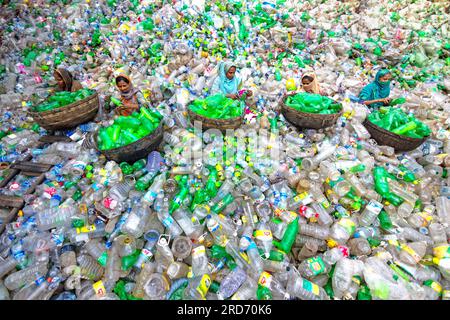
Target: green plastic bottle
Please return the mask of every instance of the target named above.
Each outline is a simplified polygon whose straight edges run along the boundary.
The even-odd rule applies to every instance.
[[[296,236],[298,232],[298,225],[299,217],[296,218],[296,219],[289,224],[285,231],[281,242],[274,240],[273,241],[274,246],[276,247],[283,252],[287,254],[290,252],[293,245],[295,241]]]
[[[134,172],[134,168],[132,166],[125,162],[121,162],[123,163],[119,163],[121,164],[119,165],[121,169],[123,174],[125,175],[129,175],[133,173]]]
[[[383,230],[390,230],[393,226],[392,222],[389,215],[385,210],[381,210],[381,211],[377,218],[379,219],[380,225]]]
[[[189,195],[189,190],[188,188],[183,186],[175,197],[171,200],[169,209],[169,213],[171,214],[176,210],[181,207],[181,205],[187,197],[188,193]]]
[[[266,287],[259,284],[258,283],[258,288],[256,294],[258,300],[273,300],[273,297],[271,292],[269,288]]]

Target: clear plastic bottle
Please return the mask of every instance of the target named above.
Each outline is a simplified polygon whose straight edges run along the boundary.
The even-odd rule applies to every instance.
[[[269,258],[270,254],[270,250],[272,249],[273,245],[272,240],[273,242],[273,238],[271,230],[267,224],[262,221],[258,223],[256,230],[254,234],[255,234],[256,243],[260,246],[262,247],[266,259]]]
[[[228,298],[232,296],[239,288],[245,281],[247,277],[247,273],[242,269],[237,267],[233,270],[221,281],[218,293],[219,300],[223,300]]]
[[[84,247],[89,255],[91,255],[94,259],[98,261],[100,265],[105,266],[106,264],[107,256],[107,252],[105,246],[97,239],[92,239],[94,240],[89,240],[85,245]]]
[[[155,270],[155,264],[151,262],[147,262],[142,267],[140,272],[136,278],[136,282],[134,287],[133,288],[132,293],[134,297],[139,298],[143,298],[145,293],[144,288],[144,286],[147,282],[150,276]]]
[[[134,237],[134,238],[138,238],[142,236],[145,231],[144,229],[150,216],[150,210],[148,206],[141,204],[137,204],[139,205],[134,206],[121,228],[121,231],[124,233]]]
[[[315,256],[317,252],[319,247],[317,243],[312,241],[307,241],[302,247],[300,251],[298,252],[297,259],[301,261],[302,260]]]
[[[442,245],[447,245],[448,243],[446,231],[443,225],[439,223],[431,223],[428,228],[430,233],[431,238],[435,246]]]
[[[192,250],[192,243],[191,239],[188,238],[183,236],[179,236],[174,239],[173,240],[171,249],[173,254],[175,258],[181,260],[185,259],[191,254]]]
[[[163,274],[159,273],[152,273],[149,277],[147,281],[144,286],[144,290],[146,294],[150,299],[151,300],[162,300],[168,291],[170,287],[169,281],[168,280]]]
[[[383,205],[377,201],[373,200],[370,200],[370,201],[366,206],[359,217],[359,224],[362,226],[368,226],[372,224],[375,220],[383,208]]]
[[[103,268],[95,259],[88,255],[79,255],[77,258],[77,262],[80,268],[80,271],[82,275],[91,280],[94,281],[100,280],[104,273],[104,269]]]
[[[183,232],[182,228],[179,225],[173,218],[169,213],[169,202],[168,198],[164,198],[161,210],[160,211],[156,210],[158,218],[163,225],[165,226],[167,231],[169,235],[173,238],[182,234]]]
[[[366,239],[361,237],[362,238],[355,238],[351,239],[348,243],[351,255],[358,256],[370,255],[371,251],[372,253],[371,247],[369,243]]]
[[[355,221],[351,218],[341,218],[341,219],[334,223],[330,229],[330,237],[335,241],[341,244],[345,244],[350,238],[354,233],[356,229],[356,225]]]
[[[195,238],[195,237],[199,232],[199,228],[195,226],[194,225],[192,220],[190,216],[190,214],[186,208],[182,207],[174,211],[172,215],[175,220],[187,236]]]
[[[297,272],[292,269],[290,275],[290,280],[288,282],[286,290],[292,297],[296,297],[302,300],[330,300],[324,289],[316,284],[308,280],[302,278]]]
[[[201,245],[194,247],[192,250],[192,271],[195,276],[199,276],[210,273],[209,272],[208,263],[208,258],[206,254],[206,248],[202,245]]]
[[[426,252],[427,247],[427,243],[425,242],[413,242],[406,244],[402,245],[401,250],[399,254],[399,259],[404,262],[410,265],[414,265],[420,262],[421,258],[422,259]]]
[[[189,271],[189,266],[185,263],[178,261],[176,261],[171,263],[167,269],[167,276],[172,280],[186,277]]]
[[[300,224],[299,227],[299,234],[309,236],[318,239],[325,240],[329,238],[330,234],[330,228],[325,226],[321,226],[312,224]]]
[[[3,283],[4,282],[0,280],[0,301],[5,300],[10,300],[10,296],[9,292]]]
[[[211,278],[208,274],[204,274],[200,276],[195,276],[189,279],[189,283],[183,292],[182,299],[185,300],[205,300],[206,295],[211,285]]]
[[[335,297],[339,298],[343,297],[351,290],[351,286],[355,284],[353,280],[353,276],[361,276],[364,267],[364,263],[359,260],[352,260],[345,258],[339,260],[336,264],[333,275],[332,282],[333,289]],[[357,288],[356,290],[352,290],[354,294],[357,292]]]
[[[35,280],[36,273],[41,274],[46,274],[48,271],[48,261],[44,262],[41,262],[34,265],[28,267],[24,269],[10,274],[4,280],[4,285],[11,291],[18,289],[30,283]]]
[[[234,294],[231,298],[231,300],[246,300],[255,299],[256,297],[256,293],[258,286],[256,281],[250,277],[246,277],[248,278],[246,280]]]
[[[59,207],[50,208],[40,212],[36,216],[36,223],[39,230],[43,231],[58,227],[66,226],[70,222],[70,218],[76,214],[77,210],[76,211],[75,201],[71,198],[70,198],[64,202],[64,204]]]

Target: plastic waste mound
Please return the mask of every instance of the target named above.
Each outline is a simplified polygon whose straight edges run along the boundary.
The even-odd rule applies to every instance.
[[[192,102],[189,106],[190,110],[200,115],[204,116],[208,118],[219,119],[227,119],[239,117],[243,115],[245,104],[243,101],[235,100],[228,98],[221,94],[217,94],[208,97],[204,99],[197,99]]]
[[[361,1],[316,0],[212,1],[108,0],[88,1],[72,0],[0,1],[0,195],[25,202],[20,211],[0,206],[0,299],[58,300],[259,299],[450,300],[450,120],[450,38],[448,1],[373,0]],[[96,121],[53,134],[70,138],[70,142],[43,143],[39,141],[47,132],[31,121],[26,112],[48,98],[55,67],[67,68],[84,87],[98,92],[101,101],[109,95],[113,104],[122,101],[114,80],[121,73],[128,74],[152,107],[128,117],[116,117],[102,105]],[[252,90],[242,126],[226,139],[213,132],[196,132],[186,117],[189,105],[219,117],[225,111],[216,104],[205,104],[214,82],[218,74],[218,63],[224,60],[234,62],[243,88]],[[296,130],[276,110],[287,90],[301,90],[301,77],[314,71],[324,95],[341,104],[343,112],[336,125],[323,130]],[[92,133],[101,130],[101,148],[115,148],[150,134],[158,124],[164,126],[163,141],[157,150],[134,163],[114,163],[96,151]],[[393,75],[390,98],[401,110],[383,108],[373,114],[358,98],[359,90],[371,81],[380,68],[388,68]],[[402,134],[429,134],[429,138],[417,149],[403,153],[374,141],[362,123],[368,118]],[[52,165],[41,184],[33,185],[40,178],[21,174],[11,177],[12,164],[23,161],[31,171],[33,163]]]
[[[308,113],[325,114],[332,114],[340,112],[342,109],[342,105],[338,103],[327,97],[323,96],[319,94],[303,93],[298,93],[294,95],[286,98],[285,104],[290,107],[299,111]]]

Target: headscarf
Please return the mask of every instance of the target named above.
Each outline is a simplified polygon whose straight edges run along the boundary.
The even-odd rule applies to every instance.
[[[63,68],[59,68],[54,72],[56,73],[63,79],[65,86],[62,90],[63,91],[70,91],[68,92],[76,91],[82,88],[78,81],[75,81],[72,74],[67,70]]]
[[[377,73],[373,82],[365,86],[361,91],[358,97],[363,100],[373,100],[387,98],[390,93],[390,80],[386,83],[382,83],[379,79],[383,76],[390,73],[390,71],[386,69],[380,69]],[[383,103],[380,102],[376,103],[370,104],[371,107],[379,107],[383,105]]]
[[[120,74],[115,78],[116,80],[116,87],[117,85],[117,78],[122,77],[128,80],[129,84],[129,90],[125,92],[123,92],[119,90],[122,98],[126,100],[131,100],[138,91],[139,93],[139,89],[134,88],[133,84],[132,83],[131,78],[124,74]]]
[[[230,80],[226,75],[226,74],[231,67],[236,67],[233,63],[229,62],[221,62],[219,66],[219,78],[220,80],[219,87],[223,94],[235,94],[239,91],[238,90],[241,80],[235,73],[234,77]]]
[[[317,80],[317,75],[316,77],[315,73],[311,72],[312,73],[306,73],[302,76],[301,80],[302,86],[305,91],[311,92],[316,94],[320,94],[321,90]],[[309,84],[305,85],[303,83],[303,78],[307,76],[313,78],[313,79]]]

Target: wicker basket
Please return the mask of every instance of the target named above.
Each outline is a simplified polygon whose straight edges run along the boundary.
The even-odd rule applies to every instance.
[[[233,130],[238,128],[242,125],[243,116],[227,119],[216,119],[208,118],[198,114],[187,108],[190,119],[192,124],[194,125],[194,121],[198,121],[202,123],[202,130],[213,129],[218,129],[222,131],[229,129]]]
[[[371,135],[373,139],[377,141],[381,145],[387,145],[393,147],[397,151],[409,151],[414,149],[421,145],[426,139],[426,137],[419,139],[405,136],[393,133],[378,126],[374,124],[366,119],[363,124]]]
[[[130,144],[117,148],[106,150],[99,150],[97,143],[98,135],[98,131],[94,132],[92,141],[96,150],[100,152],[105,155],[108,160],[112,160],[118,163],[124,162],[133,162],[143,158],[156,149],[162,141],[163,137],[163,123],[161,122],[159,126],[155,130],[153,133]]]
[[[287,106],[284,101],[290,96],[296,94],[294,93],[290,94],[284,95],[280,103],[281,108],[281,112],[286,119],[291,123],[296,126],[300,128],[304,128],[319,129],[329,127],[333,125],[337,122],[338,118],[342,116],[342,109],[339,113],[331,114],[322,114],[308,113],[302,112]]]
[[[48,130],[59,130],[72,128],[80,124],[88,122],[95,118],[99,108],[99,99],[98,94],[96,91],[94,94],[86,98],[60,108],[42,112],[38,112],[30,111],[29,113],[40,126]]]

